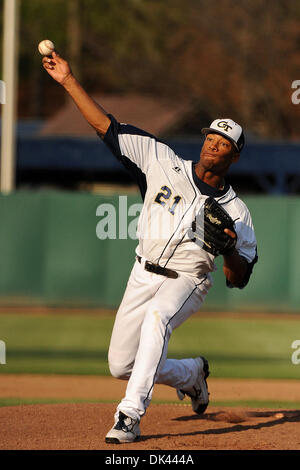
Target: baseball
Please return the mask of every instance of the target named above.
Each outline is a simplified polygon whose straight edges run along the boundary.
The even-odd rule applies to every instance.
[[[50,40],[46,39],[46,40],[41,41],[38,46],[38,49],[41,55],[45,55],[43,56],[49,55],[53,52],[55,48],[54,43]]]

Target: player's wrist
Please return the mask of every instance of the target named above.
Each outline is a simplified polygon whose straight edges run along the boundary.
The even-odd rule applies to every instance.
[[[63,80],[59,83],[68,91],[76,81],[76,80],[71,71],[62,79]]]
[[[235,247],[234,247],[229,250],[227,251],[229,252],[223,253],[224,260],[225,259],[235,257],[238,253]]]

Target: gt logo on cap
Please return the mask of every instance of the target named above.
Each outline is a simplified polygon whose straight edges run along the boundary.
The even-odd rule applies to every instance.
[[[221,118],[219,119],[215,119],[208,128],[201,128],[201,132],[206,135],[209,133],[216,133],[222,135],[232,142],[236,149],[240,152],[244,146],[245,140],[242,127],[231,119],[227,118]]]
[[[217,123],[217,126],[223,129],[224,129],[227,133],[229,129],[233,129],[232,128],[226,121],[221,121]]]

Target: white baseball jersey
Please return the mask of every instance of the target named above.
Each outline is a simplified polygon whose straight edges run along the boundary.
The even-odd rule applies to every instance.
[[[237,243],[236,248],[239,254],[245,258],[249,264],[249,270],[245,284],[248,280],[253,266],[257,259],[256,239],[250,213],[247,207],[237,196],[231,186],[227,184],[223,190],[218,190],[201,181],[196,175],[193,162],[180,158],[167,144],[162,142],[152,135],[131,125],[118,123],[110,114],[111,124],[103,141],[131,173],[139,185],[144,202],[142,211],[139,218],[137,233],[139,243],[136,249],[136,254],[152,262],[179,272],[184,272],[194,276],[199,277],[215,270],[214,256],[206,251],[193,241],[191,235],[192,223],[200,212],[205,200],[209,196],[213,196],[230,215],[235,222],[235,228],[237,235]]]
[[[249,269],[240,287],[244,287],[247,283],[256,259],[256,241],[250,214],[246,206],[236,195],[232,188],[228,185],[221,191],[213,188],[197,178],[192,161],[183,160],[167,145],[149,134],[132,126],[119,123],[111,115],[111,124],[104,138],[106,144],[131,173],[139,185],[144,203],[139,219],[137,233],[139,241],[136,251],[137,255],[143,259],[178,272],[178,278],[172,278],[145,270],[142,262],[136,261],[131,272],[121,304],[117,313],[111,338],[108,356],[110,370],[113,376],[128,380],[125,396],[117,407],[116,418],[120,410],[132,419],[140,419],[144,414],[151,400],[154,383],[161,383],[178,389],[188,390],[193,388],[199,375],[199,368],[195,359],[189,358],[179,360],[167,358],[168,343],[171,333],[192,315],[200,309],[212,284],[211,272],[215,270],[214,256],[204,250],[195,237],[195,220],[201,222],[202,208],[207,197],[212,196],[226,209],[235,222],[235,228],[237,235],[237,250],[248,262]]]

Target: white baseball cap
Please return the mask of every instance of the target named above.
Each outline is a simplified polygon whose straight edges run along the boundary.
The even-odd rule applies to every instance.
[[[245,141],[244,135],[242,127],[231,119],[223,118],[225,119],[217,119],[212,122],[209,128],[204,128],[200,131],[204,134],[215,133],[222,135],[231,141],[239,152],[241,151],[244,145]]]

